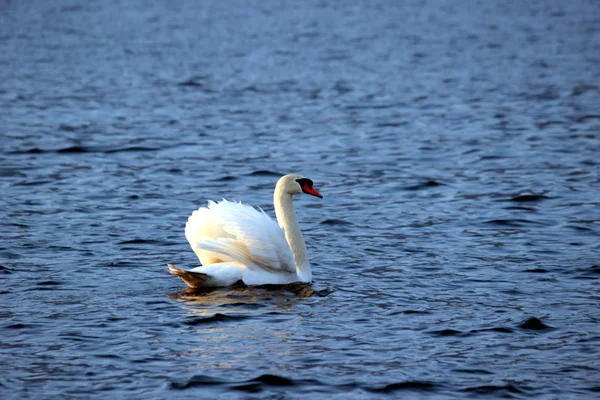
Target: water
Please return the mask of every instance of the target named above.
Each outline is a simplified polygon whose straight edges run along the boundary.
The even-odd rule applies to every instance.
[[[600,3],[594,1],[468,2],[441,1],[297,2],[4,1],[0,5],[1,115],[0,196],[0,394],[2,398],[339,398],[598,398],[600,383]],[[257,288],[224,289],[196,295],[185,292],[183,282],[167,273],[166,262],[189,268],[198,264],[183,235],[187,215],[210,199],[242,200],[272,213],[271,194],[278,176],[294,171],[312,178],[325,199],[301,197],[294,202],[309,249],[318,296],[302,297],[288,291]]]

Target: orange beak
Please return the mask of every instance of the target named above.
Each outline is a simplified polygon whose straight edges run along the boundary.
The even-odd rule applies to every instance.
[[[317,197],[319,198],[323,198],[323,196],[315,189],[307,184],[304,184],[302,187],[303,192]]]

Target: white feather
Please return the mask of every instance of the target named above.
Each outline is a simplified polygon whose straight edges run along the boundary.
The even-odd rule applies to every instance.
[[[201,262],[205,266],[216,263],[236,261],[256,272],[263,271],[273,273],[296,274],[296,268],[293,255],[287,242],[283,231],[276,222],[264,212],[243,204],[224,200],[218,203],[209,202],[208,208],[203,207],[193,212],[186,225],[185,234],[188,241]]]

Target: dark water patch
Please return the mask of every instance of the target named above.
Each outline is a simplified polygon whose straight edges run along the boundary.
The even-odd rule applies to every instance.
[[[5,274],[11,274],[14,272],[8,268],[4,266],[0,265],[0,273]]]
[[[584,93],[589,92],[600,92],[600,88],[598,86],[590,84],[583,83],[576,85],[572,90],[570,96],[579,96]]]
[[[567,227],[576,231],[583,232],[587,232],[592,233],[596,232],[596,230],[588,226],[576,225],[572,224],[568,224]]]
[[[544,129],[550,126],[556,125],[560,125],[564,124],[564,121],[556,121],[548,120],[550,121],[545,121],[537,122],[536,125],[540,130]]]
[[[517,203],[517,205],[513,205],[505,207],[501,207],[505,210],[516,210],[523,211],[534,212],[538,211],[537,208],[528,206],[530,207],[528,207],[521,204],[523,203]]]
[[[118,322],[127,320],[127,318],[123,317],[116,317],[112,316],[107,318],[106,317],[106,321],[111,322]]]
[[[550,272],[549,270],[542,268],[531,268],[533,269],[528,269],[523,271],[523,272],[534,273],[546,273]]]
[[[573,275],[573,279],[584,280],[596,280],[600,279],[600,266],[594,265],[590,267],[585,267],[579,268],[569,269],[562,271],[562,274],[567,275]]]
[[[128,240],[119,242],[119,244],[142,244],[161,245],[165,245],[165,242],[157,240],[147,239],[130,239],[132,240]]]
[[[517,326],[522,329],[529,330],[534,330],[538,331],[554,329],[554,328],[545,324],[539,319],[535,317],[530,317]]]
[[[57,149],[41,149],[36,147],[26,150],[19,150],[10,152],[7,154],[70,154],[93,153],[103,153],[108,154],[126,152],[148,152],[159,151],[165,148],[137,146],[111,147],[105,146],[82,146],[76,145],[74,146],[70,146]]]
[[[423,381],[405,381],[403,382],[392,383],[380,388],[374,388],[368,389],[368,391],[378,393],[391,393],[399,391],[424,391],[428,392],[440,389],[440,386],[431,382]]]
[[[539,101],[548,101],[560,99],[560,93],[554,85],[545,88],[541,91],[536,93],[526,92],[522,92],[520,95],[530,100]]]
[[[62,148],[57,150],[57,153],[89,153],[94,152],[94,150],[79,146],[69,146],[71,147]]]
[[[26,180],[15,183],[15,186],[35,186],[51,184],[55,182],[54,180]],[[49,212],[47,211],[29,210],[32,214],[34,213],[41,214]]]
[[[246,315],[234,315],[217,313],[209,317],[190,318],[183,321],[184,324],[190,326],[195,326],[200,325],[217,323],[224,322],[232,322],[245,320],[251,318],[250,316]]]
[[[340,225],[344,226],[353,225],[352,223],[341,219],[327,219],[323,221],[322,220],[321,224],[326,225]]]
[[[180,168],[174,167],[176,168],[170,168],[166,169],[166,173],[167,171],[170,174],[177,175],[181,175],[185,172]]]
[[[28,176],[27,175],[21,171],[16,169],[6,168],[0,168],[0,177],[8,178],[12,177],[16,177],[21,178]]]
[[[485,161],[497,161],[506,159],[507,157],[499,155],[489,154],[488,155],[484,155],[479,157],[476,161],[476,162]]]
[[[523,194],[525,195],[521,195],[511,198],[510,201],[517,202],[531,202],[544,200],[550,198],[544,195],[528,194]]]
[[[368,247],[363,249],[366,253],[375,254],[381,254],[385,253],[385,249],[379,248],[372,248]]]
[[[240,92],[257,93],[268,93],[268,90],[261,88],[255,85],[249,85],[240,89]]]
[[[14,222],[12,222],[8,224],[9,226],[17,228],[28,228],[31,226],[27,224],[18,223]]]
[[[115,267],[119,268],[128,267],[135,267],[139,266],[139,264],[131,261],[112,261],[112,262],[104,264],[102,265],[111,268]]]
[[[164,149],[167,147],[158,148],[160,147],[153,147],[135,146],[132,146],[128,147],[124,147],[105,149],[101,151],[108,154],[114,153],[129,152],[150,152],[159,151]]]
[[[418,184],[405,187],[404,186],[404,190],[412,191],[416,191],[440,186],[445,186],[445,185],[439,182],[432,180],[428,180],[428,181]]]
[[[525,219],[494,219],[483,222],[486,224],[494,225],[502,227],[512,227],[516,228],[525,227],[531,225],[537,225],[542,223]]]
[[[505,385],[486,385],[470,387],[462,390],[465,392],[469,392],[474,393],[480,395],[507,395],[511,398],[513,397],[512,394],[520,394],[525,393],[525,390],[516,385],[510,383]]]
[[[560,372],[562,373],[566,373],[570,372],[579,371],[594,372],[599,371],[599,368],[591,367],[593,366],[583,365],[570,365],[567,367],[560,368]],[[577,341],[580,342],[582,341]]]
[[[243,382],[229,384],[230,388],[234,390],[250,393],[259,393],[265,390],[279,388],[289,390],[292,388],[297,388],[297,390],[305,390],[309,387],[317,387],[323,391],[327,391],[327,385],[317,380],[295,380],[277,375],[269,374],[264,374],[260,376]]]
[[[482,375],[493,375],[494,373],[487,370],[481,369],[454,369],[454,371],[461,373],[469,374]]]
[[[7,329],[16,330],[27,329],[37,329],[41,327],[41,325],[39,324],[29,324],[17,323],[15,324],[7,325],[2,328]]]
[[[143,195],[144,200],[145,199],[163,199],[165,198],[165,194],[161,193],[147,193]]]
[[[401,311],[401,313],[409,315],[419,315],[430,314],[430,311],[421,310],[417,310],[407,309],[409,310],[405,310]]]
[[[349,82],[346,82],[342,80],[337,80],[332,88],[334,90],[340,95],[344,95],[344,94],[352,92],[354,89],[350,84]],[[344,55],[342,56],[333,56],[336,58],[331,58],[331,56],[327,59],[328,61],[334,59],[339,60],[343,60],[348,58]]]
[[[151,364],[156,362],[160,362],[164,361],[164,359],[160,357],[145,357],[147,358],[132,359],[131,362],[135,364]]]
[[[73,288],[61,287],[57,285],[37,285],[33,287],[25,290],[30,291],[74,291],[78,289]]]
[[[526,293],[522,291],[517,289],[512,288],[510,289],[506,289],[499,291],[501,292],[508,295],[513,296],[522,296],[526,295]]]
[[[246,175],[246,176],[265,177],[275,177],[280,178],[283,174],[277,172],[266,170],[256,170]]]
[[[255,185],[250,185],[249,187],[250,191],[255,192],[272,192],[273,190],[273,185],[274,179],[273,181],[266,183],[259,184]],[[268,207],[271,207],[270,203]]]
[[[401,108],[407,106],[407,104],[402,102],[397,102],[393,103],[384,103],[364,104],[359,104],[349,105],[344,108],[347,110],[367,110],[371,109],[376,110],[380,110],[392,108]]]
[[[584,123],[590,120],[600,119],[600,114],[588,114],[584,115],[580,115],[571,117],[572,121],[576,122],[577,123]]]
[[[39,148],[35,147],[26,150],[16,151],[9,152],[9,154],[37,154],[45,152]]]
[[[105,359],[122,359],[124,358],[116,354],[97,354],[93,356],[96,358]]]
[[[507,333],[513,333],[514,331],[513,329],[505,327],[496,327],[492,328],[480,329],[470,331],[470,333],[490,332]]]
[[[270,386],[294,386],[295,384],[293,380],[281,376],[269,374],[264,374],[247,382],[252,382],[264,384]]]
[[[100,336],[88,335],[82,333],[78,331],[68,331],[70,332],[65,332],[58,334],[58,336],[67,340],[75,341],[80,342],[89,342],[87,341],[96,342],[102,342],[105,338]]]
[[[53,286],[62,285],[63,283],[64,282],[56,281],[44,281],[36,283],[36,285],[41,286]]]
[[[218,385],[223,385],[227,382],[215,378],[210,376],[202,375],[195,375],[191,377],[191,378],[184,382],[172,381],[170,385],[171,388],[180,390],[185,389],[197,387],[213,386]]]
[[[69,146],[64,148],[54,149],[41,149],[37,147],[32,148],[27,150],[14,151],[9,154],[42,154],[49,153],[47,154],[56,153],[83,153],[92,152],[92,150],[81,146]]]
[[[89,125],[85,124],[80,125],[60,124],[58,128],[58,129],[63,131],[66,132],[74,132],[85,129],[89,127]]]
[[[167,301],[162,299],[157,299],[159,300],[151,300],[142,302],[146,305],[153,306],[163,306],[171,304]]]
[[[384,122],[375,124],[375,127],[378,128],[395,128],[405,126],[409,124],[409,121],[402,121],[400,122]]]
[[[234,176],[228,175],[227,176],[217,177],[219,178],[212,179],[212,181],[217,182],[228,182],[240,179]]]
[[[204,88],[205,84],[206,86],[206,81],[211,77],[207,75],[197,75],[199,76],[194,76],[187,79],[176,84],[179,86],[198,87]]]
[[[235,385],[232,386],[232,390],[233,389],[244,392],[251,393],[259,393],[264,390],[262,383],[251,382],[250,383],[246,383]]]
[[[469,335],[465,333],[457,330],[451,329],[442,329],[444,330],[428,331],[427,333],[434,336],[446,337],[455,336],[467,336]]]

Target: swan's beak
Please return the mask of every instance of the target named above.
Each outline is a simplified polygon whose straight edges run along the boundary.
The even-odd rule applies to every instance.
[[[323,198],[323,196],[315,189],[314,188],[307,185],[304,185],[302,188],[303,192],[319,198]]]

